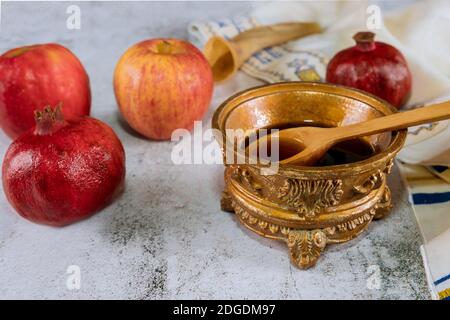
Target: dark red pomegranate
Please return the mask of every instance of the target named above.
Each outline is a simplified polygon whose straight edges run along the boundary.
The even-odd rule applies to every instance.
[[[2,169],[4,190],[9,201],[21,216],[34,222],[56,226],[63,226],[89,216],[103,208],[123,189],[125,173],[125,156],[122,144],[111,128],[102,122],[88,116],[72,120],[64,120],[58,106],[53,110],[49,106],[42,111],[36,112],[36,126],[23,134],[11,144],[5,156]]]
[[[401,52],[391,45],[382,42],[374,41],[375,34],[371,32],[359,32],[352,37],[356,42],[355,46],[343,50],[337,53],[328,64],[326,78],[327,82],[343,85],[363,90],[373,94],[389,102],[398,108],[407,102],[411,92],[412,78],[406,61]]]

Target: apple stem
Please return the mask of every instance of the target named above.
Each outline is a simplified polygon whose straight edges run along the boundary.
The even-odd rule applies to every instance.
[[[172,47],[170,42],[164,39],[159,43],[159,45],[157,47],[157,52],[161,54],[170,54],[171,50],[171,46]]]
[[[63,115],[61,111],[62,105],[62,101],[56,105],[54,109],[49,105],[45,107],[43,111],[37,110],[35,112],[35,117],[36,125],[35,134],[40,135],[50,135],[58,130],[62,127],[66,125],[66,121],[64,120]]]

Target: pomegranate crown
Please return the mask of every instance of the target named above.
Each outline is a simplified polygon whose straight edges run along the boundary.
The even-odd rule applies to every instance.
[[[353,38],[356,42],[365,43],[369,43],[374,41],[375,37],[375,33],[368,31],[363,31],[361,32],[357,32],[353,37]]]
[[[54,132],[64,125],[65,123],[61,110],[62,106],[62,101],[53,108],[49,105],[45,107],[42,111],[37,109],[35,112],[35,116],[36,126],[35,133],[39,135],[43,135],[50,134]]]
[[[353,37],[356,43],[356,47],[362,51],[369,51],[374,49],[375,47],[375,33],[368,31],[364,31],[362,32],[357,32]]]

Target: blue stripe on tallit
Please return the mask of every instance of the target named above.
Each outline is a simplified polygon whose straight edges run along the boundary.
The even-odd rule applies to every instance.
[[[449,168],[446,166],[441,166],[435,165],[437,166],[432,166],[433,169],[439,173],[441,173],[447,170]]]
[[[450,274],[447,275],[435,281],[434,282],[435,285],[437,285],[446,281],[450,279]]]
[[[430,204],[441,203],[450,201],[450,192],[444,192],[442,193],[417,193],[412,195],[413,203],[416,205]]]

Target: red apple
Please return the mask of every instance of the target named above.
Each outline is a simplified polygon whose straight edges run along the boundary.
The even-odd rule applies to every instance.
[[[116,67],[114,77],[114,91],[121,113],[132,128],[148,138],[160,140],[170,139],[172,132],[178,128],[192,129],[195,120],[200,120],[207,110],[211,100],[213,87],[213,80],[212,71],[206,59],[198,49],[186,41],[174,39],[154,39],[137,43],[126,51],[120,59]]]
[[[28,46],[12,49],[0,56],[0,125],[11,138],[15,138],[35,125],[34,111],[43,109],[46,105],[56,105],[62,102],[62,112],[66,120],[71,120],[90,113],[91,96],[88,75],[77,57],[68,49],[60,45],[51,43]]]

